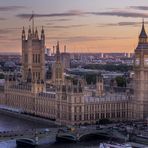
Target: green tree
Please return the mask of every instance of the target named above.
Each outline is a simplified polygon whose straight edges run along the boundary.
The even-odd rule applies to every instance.
[[[107,124],[110,124],[111,122],[109,119],[105,118],[104,119],[100,119],[99,122],[99,124],[105,124],[103,125]]]
[[[4,74],[0,73],[0,79],[4,79]]]
[[[96,74],[88,74],[86,75],[85,75],[87,83],[88,84],[95,84],[96,82]]]
[[[46,73],[46,77],[47,79],[51,79],[52,75],[52,70],[50,65],[49,64],[48,69]]]
[[[119,76],[117,77],[116,78],[117,86],[120,87],[126,87],[126,79],[123,77]]]
[[[104,64],[106,65],[98,64],[87,64],[89,65],[85,65],[84,68],[87,69],[95,69],[102,70],[111,71],[115,71],[126,72],[133,69],[133,66],[131,66],[123,64],[116,65],[114,64]]]

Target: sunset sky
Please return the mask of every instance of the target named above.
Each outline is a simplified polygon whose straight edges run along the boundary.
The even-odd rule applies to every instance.
[[[28,27],[32,23],[28,20],[33,10],[35,14],[35,25],[38,29],[38,31],[41,30],[41,26],[44,26],[46,37],[46,47],[52,48],[53,45],[55,45],[57,40],[59,40],[61,45],[61,49],[63,52],[63,45],[66,44],[69,52],[133,52],[137,44],[138,37],[141,27],[142,18],[145,18],[145,26],[148,33],[148,0],[0,0],[0,52],[21,52],[21,35],[22,27],[24,26],[27,33]]]

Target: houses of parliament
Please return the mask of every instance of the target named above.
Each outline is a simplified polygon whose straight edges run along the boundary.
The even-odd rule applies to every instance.
[[[15,77],[11,75],[6,76],[4,91],[4,96],[1,100],[1,104],[14,109],[17,109],[24,113],[49,119],[50,120],[54,120],[57,124],[64,125],[73,125],[94,124],[100,119],[109,119],[115,121],[125,121],[142,120],[148,117],[148,40],[143,21],[141,32],[139,36],[139,40],[138,45],[135,50],[134,67],[133,89],[133,94],[128,90],[123,93],[112,91],[106,91],[104,88],[104,83],[103,76],[100,74],[97,76],[95,85],[88,85],[85,79],[81,77],[73,78],[72,76],[64,74],[64,66],[61,60],[60,45],[58,41],[56,47],[55,62],[52,67],[52,78],[47,82],[45,75],[45,34],[43,26],[40,34],[39,34],[37,29],[31,28],[28,29],[28,35],[23,27],[22,34],[22,76],[21,81],[16,81]]]

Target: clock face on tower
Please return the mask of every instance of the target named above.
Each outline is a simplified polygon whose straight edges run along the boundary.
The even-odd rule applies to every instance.
[[[148,55],[144,55],[144,66],[147,66],[148,68]]]
[[[135,60],[135,65],[138,66],[140,65],[140,58],[137,57]]]
[[[136,54],[135,57],[135,66],[139,66],[140,64],[140,54]]]

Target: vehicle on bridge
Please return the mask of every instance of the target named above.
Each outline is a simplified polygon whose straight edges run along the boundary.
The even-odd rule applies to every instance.
[[[66,128],[68,129],[59,129],[57,134],[56,137],[56,141],[59,142],[77,142],[77,139],[74,133],[74,129]]]
[[[148,142],[148,136],[140,135],[132,134],[130,137],[130,141],[131,141],[142,144],[146,144],[147,146]]]

